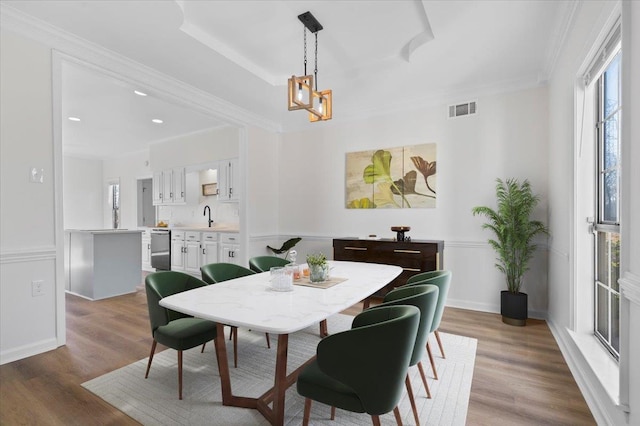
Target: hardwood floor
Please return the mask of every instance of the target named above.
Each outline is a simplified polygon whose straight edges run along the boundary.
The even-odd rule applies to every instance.
[[[67,345],[56,350],[0,366],[0,425],[128,425],[136,422],[81,387],[81,383],[149,356],[151,341],[145,293],[141,287],[137,293],[94,302],[67,294]],[[514,327],[503,324],[499,315],[446,308],[440,331],[478,338],[478,346],[467,420],[467,425],[589,425],[595,422],[545,322],[530,319],[526,327]],[[344,313],[357,314],[360,306],[354,306]]]

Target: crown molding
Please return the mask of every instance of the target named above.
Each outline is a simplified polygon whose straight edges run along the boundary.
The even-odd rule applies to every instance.
[[[101,46],[72,34],[50,24],[0,2],[0,27],[4,30],[15,33],[50,47],[61,54],[62,59],[81,65],[98,68],[105,73],[131,82],[147,89],[151,89],[164,94],[167,100],[221,119],[231,125],[259,127],[270,131],[281,132],[281,125],[275,122],[169,76]]]
[[[561,5],[561,10],[559,14],[560,18],[556,24],[551,40],[552,38],[553,43],[548,50],[543,70],[540,75],[540,81],[547,81],[554,71],[558,58],[563,47],[564,47],[567,36],[574,23],[576,16],[581,4],[578,0],[572,0]]]

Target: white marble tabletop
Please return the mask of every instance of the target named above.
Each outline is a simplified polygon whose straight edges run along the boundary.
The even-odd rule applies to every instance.
[[[268,272],[248,276],[176,294],[162,299],[159,305],[197,317],[222,323],[275,334],[286,334],[295,332],[317,323],[359,302],[382,288],[400,274],[403,269],[397,266],[367,263],[336,261],[330,261],[331,277],[342,277],[348,280],[326,289],[295,285],[291,292],[279,292],[271,289]]]

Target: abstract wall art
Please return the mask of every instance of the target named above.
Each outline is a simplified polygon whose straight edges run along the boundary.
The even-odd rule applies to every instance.
[[[436,143],[346,153],[346,209],[395,208],[436,208]]]

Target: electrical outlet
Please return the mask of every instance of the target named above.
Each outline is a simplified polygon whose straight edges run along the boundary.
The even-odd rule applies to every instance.
[[[32,295],[33,297],[40,296],[44,295],[44,281],[42,280],[36,280],[32,281]]]

